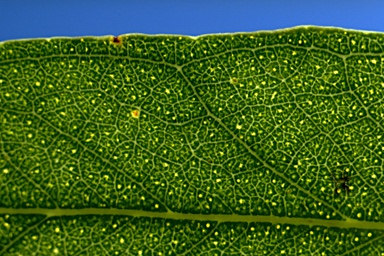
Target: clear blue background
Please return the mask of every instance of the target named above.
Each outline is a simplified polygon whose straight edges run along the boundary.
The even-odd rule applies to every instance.
[[[211,33],[238,32],[276,29],[302,25],[318,25],[377,31],[384,31],[384,1],[343,0],[293,1],[285,0],[255,1],[201,0],[189,1],[181,0],[165,1],[157,0],[147,1],[129,0],[125,1],[75,0],[62,1],[48,0],[42,1],[0,0],[0,41],[13,39],[60,36],[111,35],[116,35],[128,33],[173,34],[196,35]]]

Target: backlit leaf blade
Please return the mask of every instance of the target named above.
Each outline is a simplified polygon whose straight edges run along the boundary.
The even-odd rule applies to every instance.
[[[384,216],[382,155],[383,149],[383,115],[382,34],[313,27],[301,27],[282,31],[203,36],[199,37],[128,35],[119,37],[87,38],[64,38],[5,42],[0,45],[0,118],[1,122],[0,195],[0,251],[2,255],[94,255],[235,254],[268,254],[379,255],[384,252]]]

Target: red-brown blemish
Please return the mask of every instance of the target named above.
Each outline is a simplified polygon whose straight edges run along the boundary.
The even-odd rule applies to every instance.
[[[112,41],[113,44],[117,45],[121,45],[122,44],[122,40],[120,36],[114,36],[111,41]]]
[[[132,117],[137,118],[138,118],[140,113],[139,110],[133,110],[132,113]]]

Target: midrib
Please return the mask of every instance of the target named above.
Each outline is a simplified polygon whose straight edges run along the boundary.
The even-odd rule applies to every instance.
[[[376,230],[384,230],[384,222],[362,221],[352,219],[344,220],[328,220],[312,218],[284,217],[271,216],[251,215],[225,214],[188,214],[172,212],[157,212],[137,210],[117,209],[90,208],[78,209],[62,209],[58,208],[54,209],[40,208],[28,208],[22,209],[4,208],[0,208],[0,214],[22,214],[31,215],[35,214],[44,215],[48,217],[78,216],[81,215],[113,215],[139,217],[159,218],[181,220],[211,221],[216,222],[242,222],[253,223],[262,222],[276,224],[302,225],[309,226],[320,226],[342,228],[350,228]]]

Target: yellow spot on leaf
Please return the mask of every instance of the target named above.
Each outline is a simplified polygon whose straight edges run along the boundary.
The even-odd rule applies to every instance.
[[[133,118],[139,118],[140,113],[139,110],[133,110],[132,113],[131,112]]]
[[[230,79],[230,83],[233,84],[237,84],[238,83],[238,79],[235,77],[231,78]]]

